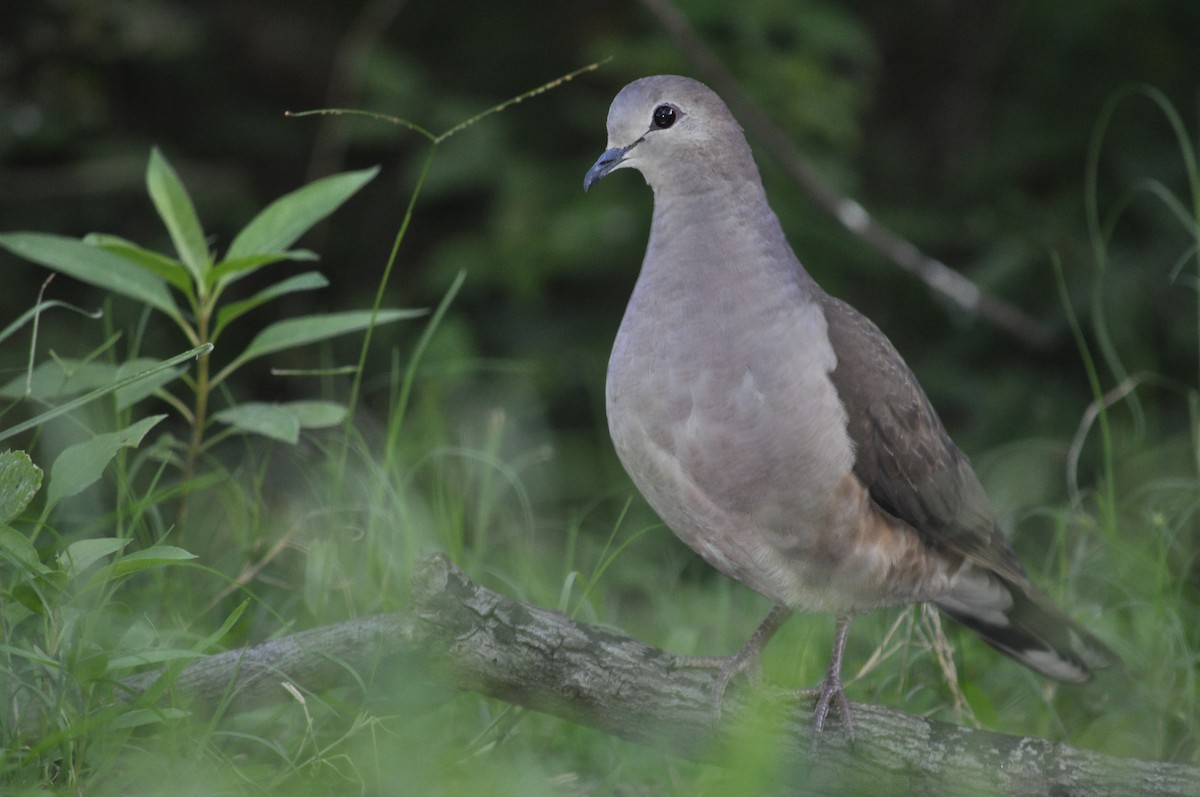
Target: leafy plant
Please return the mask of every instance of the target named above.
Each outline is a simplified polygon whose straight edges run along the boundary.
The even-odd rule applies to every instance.
[[[69,772],[82,765],[88,745],[89,715],[96,712],[115,718],[120,711],[112,705],[114,679],[148,660],[167,664],[192,658],[201,650],[174,650],[141,646],[138,635],[127,635],[124,644],[116,647],[102,643],[102,618],[114,592],[133,575],[183,564],[196,557],[177,546],[158,544],[124,554],[132,539],[126,536],[103,536],[78,540],[47,556],[35,544],[37,530],[55,505],[94,484],[122,448],[138,446],[146,434],[166,416],[157,414],[116,432],[100,435],[63,449],[50,469],[41,518],[29,533],[17,527],[43,485],[44,473],[24,451],[0,452],[0,627],[4,632],[0,658],[6,710],[0,714],[0,731],[5,739],[38,739],[31,747],[0,747],[0,770],[42,757],[58,760]],[[113,727],[130,728],[179,715],[176,709],[125,713]]]
[[[0,765],[55,759],[71,774],[83,765],[94,742],[92,719],[120,732],[172,717],[172,710],[114,705],[113,685],[132,668],[142,664],[180,665],[218,641],[233,626],[245,605],[228,615],[220,630],[183,648],[164,647],[157,635],[135,624],[116,641],[103,635],[116,591],[133,576],[187,563],[196,557],[181,547],[159,543],[137,548],[129,531],[149,507],[176,493],[183,497],[201,481],[195,478],[198,458],[229,434],[251,433],[295,444],[301,429],[335,426],[347,417],[347,407],[330,401],[300,401],[278,404],[233,401],[214,413],[211,395],[248,362],[287,349],[422,314],[417,310],[377,309],[290,318],[268,325],[215,371],[209,354],[230,325],[271,301],[295,292],[323,288],[328,282],[315,270],[280,278],[247,298],[227,302],[228,289],[243,278],[284,261],[314,261],[312,252],[290,248],[302,234],[342,204],[377,173],[375,169],[339,174],[314,182],[271,203],[236,236],[222,260],[213,256],[187,191],[167,160],[155,149],[145,175],[150,196],[176,247],[173,258],[112,235],[93,234],[80,239],[35,232],[0,233],[0,245],[21,257],[135,301],[171,320],[191,349],[162,362],[135,354],[118,363],[112,352],[117,335],[83,358],[52,358],[0,387],[0,398],[31,399],[51,408],[0,433],[0,440],[38,427],[100,397],[111,396],[118,416],[117,430],[95,433],[59,451],[45,474],[24,451],[0,453],[0,664],[8,710],[0,719],[4,739],[38,738],[31,750],[7,749],[0,757]],[[117,463],[117,504],[100,534],[48,525],[54,510],[98,481],[113,462]],[[175,440],[167,435],[128,468],[120,452],[138,446],[167,415],[159,414],[126,421],[134,404],[151,395],[161,398],[189,424],[191,432],[181,460],[168,455]],[[2,341],[43,311],[68,304],[43,300],[0,333]],[[170,462],[183,463],[177,488],[160,488],[163,469]],[[158,461],[144,489],[135,489],[134,475],[143,464]],[[39,532],[50,527],[56,539],[50,546],[39,545]],[[182,394],[170,388],[178,380],[186,387]],[[226,427],[213,435],[213,423]]]
[[[136,301],[170,319],[192,347],[215,346],[231,324],[269,302],[293,293],[324,288],[329,282],[316,270],[281,278],[247,298],[225,302],[226,290],[242,279],[282,262],[310,262],[318,258],[308,250],[291,248],[300,236],[343,204],[378,172],[377,168],[343,173],[320,179],[271,203],[237,234],[222,259],[215,259],[186,187],[161,152],[152,151],[145,179],[149,195],[173,242],[176,257],[170,257],[114,235],[94,234],[78,239],[45,233],[21,232],[0,234],[0,246],[23,258]],[[183,376],[190,396],[184,399],[164,387],[178,373],[163,373],[157,381],[143,381],[133,391],[118,395],[118,407],[124,407],[151,393],[168,402],[191,427],[181,469],[185,485],[195,472],[198,458],[226,434],[208,435],[212,421],[225,425],[227,430],[261,435],[295,444],[300,429],[333,426],[347,418],[346,406],[326,401],[236,404],[214,413],[210,405],[214,391],[245,364],[265,355],[424,314],[421,310],[379,308],[368,311],[350,311],[286,319],[267,326],[214,373],[209,353],[199,355],[193,372]],[[102,389],[122,375],[150,363],[136,359],[121,365],[67,360],[42,364],[30,378],[11,381],[0,394],[13,399],[27,393],[48,403],[92,388]]]
[[[543,86],[434,137],[370,310],[290,318],[268,325],[244,347],[209,362],[214,345],[223,347],[229,325],[276,298],[326,286],[324,277],[312,271],[279,279],[246,298],[229,301],[228,287],[278,262],[314,260],[312,253],[292,247],[302,233],[345,201],[376,173],[374,169],[322,179],[274,202],[236,236],[222,260],[212,255],[185,187],[160,152],[153,152],[146,177],[150,194],[174,244],[173,258],[111,235],[90,235],[80,240],[38,233],[3,233],[0,245],[22,257],[133,300],[173,324],[193,349],[161,362],[139,355],[136,344],[123,362],[116,356],[116,334],[86,356],[42,362],[0,389],[0,398],[31,398],[52,407],[35,418],[0,432],[0,439],[28,431],[102,396],[112,397],[117,429],[90,436],[61,450],[44,472],[23,451],[0,454],[0,675],[6,712],[0,712],[0,781],[80,787],[121,769],[139,745],[128,742],[138,728],[150,725],[157,745],[177,734],[184,750],[214,752],[213,725],[187,723],[185,712],[159,700],[182,665],[246,628],[239,621],[250,604],[275,626],[285,624],[288,600],[317,614],[339,599],[393,595],[392,556],[411,562],[425,523],[419,501],[409,506],[407,485],[398,493],[392,489],[408,455],[399,453],[401,420],[407,414],[421,358],[465,277],[460,273],[431,317],[406,366],[394,365],[386,443],[375,453],[351,424],[373,325],[418,315],[420,311],[382,309],[384,290],[433,153],[440,142],[486,115],[543,90]],[[358,488],[372,518],[351,550],[337,533],[308,539],[307,524],[263,528],[262,466],[238,464],[251,478],[234,479],[221,465],[198,467],[203,453],[230,435],[253,434],[294,444],[301,430],[345,424],[342,443],[311,464],[314,488],[289,506],[316,505],[311,522],[324,530],[333,506],[354,506],[348,495]],[[355,369],[349,404],[312,400],[277,404],[229,399],[220,409],[212,402],[215,389],[229,397],[227,379],[252,360],[361,329],[368,333]],[[160,541],[139,548],[134,530],[152,523],[164,498],[196,490],[199,484],[216,485],[213,495],[226,510],[246,511],[244,522],[231,524],[249,540],[278,538],[268,550],[239,548],[237,535],[204,552],[203,567],[188,550]],[[167,416],[134,417],[131,407],[151,395],[163,399],[190,424],[191,436],[182,448],[167,435],[129,456]],[[114,464],[118,499],[112,511],[80,526],[76,498]],[[119,681],[141,664],[166,668],[161,684],[131,704]],[[257,575],[265,566],[288,567],[303,549],[302,590],[277,588]],[[370,479],[341,481],[350,453],[361,454]],[[199,580],[163,577],[182,568],[225,585],[217,594]],[[298,757],[295,770],[321,769],[324,752]],[[1,340],[38,316],[32,311],[0,334]],[[224,599],[245,588],[254,598],[233,606]],[[492,496],[491,479],[481,479],[480,492]],[[183,479],[161,478],[175,464]],[[207,616],[222,605],[224,620]],[[340,515],[334,527],[354,524]],[[59,306],[40,301],[37,311]],[[177,379],[187,390],[171,389]]]

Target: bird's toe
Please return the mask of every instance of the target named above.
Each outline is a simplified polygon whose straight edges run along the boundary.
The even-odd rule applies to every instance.
[[[809,695],[816,697],[812,727],[812,738],[814,747],[817,745],[825,728],[826,721],[835,707],[841,718],[842,725],[848,738],[853,741],[853,726],[849,706],[840,677],[830,674],[819,687],[813,690],[805,690]]]

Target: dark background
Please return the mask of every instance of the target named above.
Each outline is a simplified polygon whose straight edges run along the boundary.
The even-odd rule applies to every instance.
[[[453,364],[455,380],[431,399],[472,413],[494,398],[533,425],[556,431],[565,499],[594,493],[597,468],[607,484],[623,479],[603,439],[600,394],[607,350],[638,268],[649,221],[650,193],[636,176],[621,175],[585,197],[580,178],[604,146],[606,105],[624,82],[649,73],[697,73],[646,9],[636,3],[475,3],[452,11],[442,4],[385,0],[367,3],[8,0],[0,33],[0,228],[77,235],[103,230],[169,252],[169,242],[144,192],[148,149],[158,145],[182,174],[217,252],[269,200],[323,174],[381,163],[381,175],[302,244],[319,252],[332,288],[277,304],[279,315],[369,306],[428,141],[402,128],[351,117],[285,118],[283,111],[335,106],[394,113],[438,133],[483,109],[596,59],[613,59],[596,72],[493,116],[447,141],[437,153],[389,289],[392,306],[432,306],[462,268],[469,277],[429,358],[429,368]],[[1105,101],[1131,82],[1155,86],[1193,122],[1200,62],[1200,4],[1187,0],[1141,4],[1104,0],[1084,6],[1017,2],[807,2],[688,3],[681,8],[743,87],[831,182],[916,245],[1056,330],[1050,346],[1035,349],[941,299],[840,227],[760,153],[767,189],[803,262],[820,282],[874,318],[911,362],[962,448],[975,455],[1012,439],[1048,436],[1065,444],[1092,395],[1056,283],[1053,262],[1060,259],[1074,309],[1086,324],[1102,307],[1105,330],[1129,374],[1149,370],[1176,381],[1194,373],[1196,326],[1192,276],[1172,274],[1190,234],[1153,198],[1136,199],[1120,220],[1102,281],[1086,226],[1085,159]],[[1140,179],[1152,177],[1183,196],[1187,187],[1177,140],[1160,111],[1138,97],[1121,105],[1103,143],[1096,200],[1105,209]],[[4,252],[0,317],[11,319],[33,304],[44,272]],[[102,330],[65,315],[47,315],[39,351],[81,356],[102,338]],[[242,396],[271,399],[310,392],[307,383],[270,378],[265,367],[243,371]],[[418,327],[389,329],[371,362],[372,373],[386,373],[394,346],[402,358]],[[99,307],[103,298],[60,278],[47,295]],[[1185,404],[1170,396],[1157,417],[1165,430],[1187,421]],[[30,356],[24,342],[9,341],[0,364],[14,374]],[[164,357],[183,348],[167,328],[145,339]],[[231,332],[248,340],[262,315]],[[304,352],[284,356],[280,365],[304,365]],[[1102,373],[1106,389],[1121,375]]]

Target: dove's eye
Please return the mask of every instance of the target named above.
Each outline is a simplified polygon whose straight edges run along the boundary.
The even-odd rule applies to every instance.
[[[669,105],[660,105],[653,111],[653,123],[655,127],[662,129],[671,127],[675,122],[677,118],[676,109]]]

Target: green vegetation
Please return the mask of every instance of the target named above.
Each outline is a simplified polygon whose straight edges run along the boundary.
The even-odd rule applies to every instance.
[[[600,395],[604,359],[644,243],[646,189],[631,177],[583,200],[578,179],[604,145],[604,107],[627,77],[690,68],[644,20],[517,8],[466,20],[450,44],[429,33],[446,18],[416,4],[392,39],[320,43],[343,55],[335,104],[399,112],[448,131],[497,98],[598,57],[616,56],[606,69],[447,137],[394,136],[395,127],[341,117],[283,120],[281,110],[325,103],[324,83],[251,85],[282,33],[265,23],[232,64],[188,60],[206,42],[256,25],[219,6],[210,18],[155,0],[141,10],[164,24],[123,39],[79,14],[72,59],[0,88],[4,108],[41,103],[41,133],[0,132],[0,156],[14,179],[0,182],[0,263],[13,286],[3,298],[0,480],[0,792],[7,794],[715,794],[771,792],[783,777],[767,743],[746,746],[728,768],[695,765],[492,700],[428,688],[417,671],[364,674],[362,689],[290,696],[275,707],[205,721],[149,700],[114,706],[118,680],[143,668],[179,669],[194,657],[405,605],[409,571],[426,552],[446,551],[478,582],[684,654],[732,652],[767,611],[766,600],[712,573],[663,529],[621,475],[605,440]],[[802,14],[759,2],[685,8],[773,117],[793,132],[824,172],[911,238],[1062,331],[1051,350],[1030,353],[970,319],[941,316],[926,294],[873,260],[763,164],[769,190],[802,257],[822,282],[878,320],[907,355],[979,471],[1032,577],[1121,653],[1126,665],[1079,689],[1051,685],[919,608],[857,619],[846,658],[849,697],[1014,734],[1043,736],[1118,755],[1200,764],[1200,192],[1195,135],[1170,103],[1194,90],[1194,3],[1163,3],[1131,25],[1125,4],[1097,3],[1084,24],[1050,8],[997,19],[981,8],[951,21],[869,4],[802,3]],[[766,650],[766,677],[801,687],[817,682],[825,667],[833,621],[796,617]],[[189,102],[141,123],[89,83],[89,45],[124,60],[143,82],[118,98],[142,109],[185,89]],[[87,185],[137,185],[107,195],[38,193],[13,164],[29,169],[81,162]],[[905,35],[927,49],[943,35],[979,45],[947,55],[962,71],[903,56]],[[24,9],[12,35],[23,54],[54,14]],[[327,4],[295,4],[295,30],[335,28]],[[542,39],[556,66],[535,69],[516,53]],[[326,80],[329,63],[306,57],[305,70],[306,80]],[[200,88],[205,69],[224,77],[211,103]],[[312,138],[314,178],[298,189]],[[36,300],[47,267],[62,275]],[[1131,77],[1156,85],[1117,91]],[[110,134],[85,111],[112,119]]]

